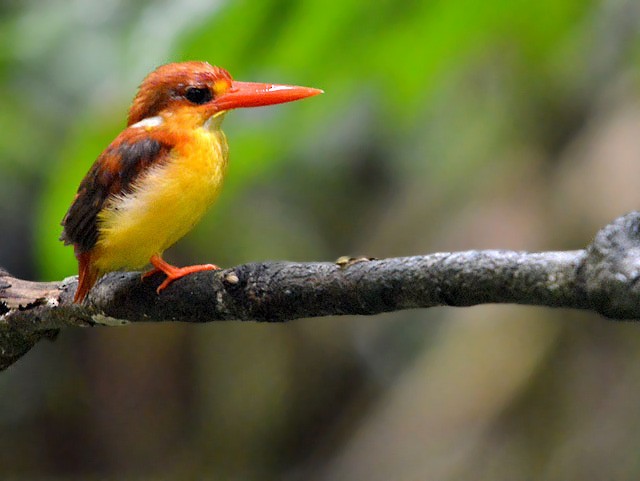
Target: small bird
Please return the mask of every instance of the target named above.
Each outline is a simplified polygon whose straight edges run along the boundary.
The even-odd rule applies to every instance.
[[[76,196],[62,221],[63,231],[60,240],[73,245],[79,268],[79,280],[74,302],[81,303],[98,279],[107,272],[126,269],[139,269],[150,263],[155,267],[142,277],[161,271],[167,276],[157,290],[158,294],[173,281],[191,273],[219,268],[211,264],[176,267],[161,259],[163,252],[190,231],[217,197],[226,171],[229,147],[220,125],[226,113],[235,108],[264,106],[292,101],[320,94],[322,90],[295,86],[234,81],[226,70],[205,62],[190,61],[163,65],[148,75],[141,84],[129,111],[127,126],[97,159],[80,184]]]

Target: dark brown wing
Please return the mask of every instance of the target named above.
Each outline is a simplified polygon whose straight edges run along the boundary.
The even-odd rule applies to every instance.
[[[135,181],[148,167],[165,161],[172,147],[148,135],[150,134],[142,129],[127,129],[99,156],[81,183],[74,200],[62,221],[63,230],[60,240],[75,246],[77,255],[91,250],[98,240],[98,214],[111,196],[129,192]]]

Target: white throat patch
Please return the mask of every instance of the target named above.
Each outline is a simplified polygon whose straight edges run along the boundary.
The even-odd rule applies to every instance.
[[[226,115],[227,111],[218,112],[209,118],[204,124],[204,128],[210,131],[216,131],[220,129],[222,121]]]
[[[132,128],[151,128],[159,126],[164,122],[163,118],[160,116],[156,116],[152,117],[148,117],[130,126]]]

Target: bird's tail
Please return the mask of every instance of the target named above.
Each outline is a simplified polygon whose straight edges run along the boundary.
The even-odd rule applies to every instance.
[[[94,267],[91,261],[91,253],[89,250],[88,252],[76,253],[79,265],[79,275],[78,286],[74,298],[74,303],[81,303],[100,276],[100,271]]]

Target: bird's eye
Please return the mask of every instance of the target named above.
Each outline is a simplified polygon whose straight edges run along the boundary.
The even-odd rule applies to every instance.
[[[203,87],[188,87],[185,93],[185,98],[192,103],[200,105],[208,102],[212,99],[212,95],[211,91],[207,88]]]

